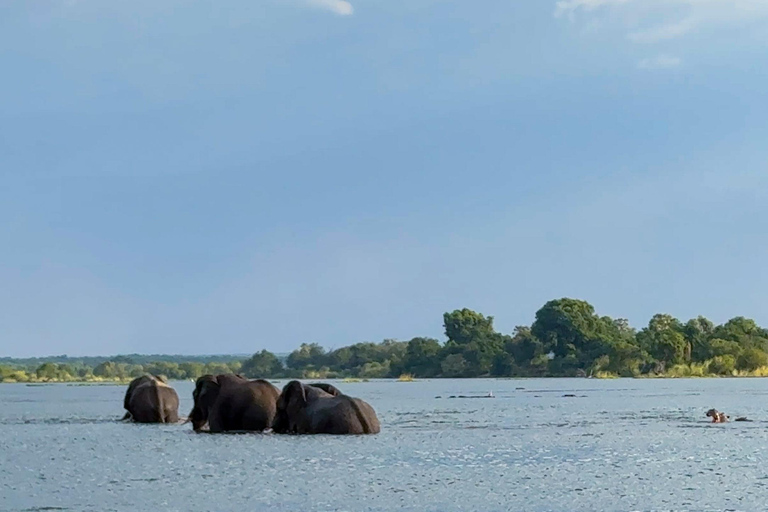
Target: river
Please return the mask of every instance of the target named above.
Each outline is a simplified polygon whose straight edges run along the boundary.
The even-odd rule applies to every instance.
[[[402,511],[435,512],[468,511],[557,511],[766,510],[768,506],[768,379],[597,380],[579,379],[467,380],[434,380],[410,382],[378,381],[354,383],[334,382],[343,392],[366,399],[378,412],[383,432],[373,436],[281,436],[269,434],[219,435],[192,434],[190,425],[136,425],[114,421],[122,416],[123,386],[101,386],[0,384],[0,511],[118,511],[141,510],[178,511]],[[756,421],[749,423],[710,424],[704,414],[711,407]],[[171,382],[180,394],[182,416],[191,410],[192,382]],[[480,396],[493,393],[494,399],[447,398],[453,395]]]

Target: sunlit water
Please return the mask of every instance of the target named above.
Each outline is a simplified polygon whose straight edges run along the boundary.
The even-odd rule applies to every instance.
[[[160,426],[120,423],[124,386],[0,385],[0,511],[66,510],[79,511],[138,510],[189,511],[424,511],[767,510],[768,502],[768,379],[646,380],[603,381],[582,379],[490,380],[336,383],[344,392],[368,400],[378,412],[383,432],[373,436],[194,435],[189,424]],[[709,424],[703,414],[712,407],[756,420],[752,423]],[[186,415],[191,408],[192,382],[173,382],[181,398],[181,414]],[[492,391],[494,399],[450,399],[449,395],[486,395]]]

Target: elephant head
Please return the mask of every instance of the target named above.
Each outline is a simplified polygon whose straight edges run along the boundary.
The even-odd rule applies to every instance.
[[[199,431],[207,423],[209,413],[219,394],[220,390],[220,384],[217,377],[209,374],[201,377],[197,379],[195,388],[193,392],[194,406],[189,418],[192,423],[194,431]]]
[[[303,410],[307,403],[306,392],[303,384],[294,380],[285,385],[277,401],[275,418],[273,424],[273,431],[279,433],[296,433],[296,428],[295,418]]]
[[[298,381],[294,380],[285,385],[277,401],[275,418],[273,424],[273,431],[277,433],[298,433],[297,424],[307,417],[305,410],[309,403],[321,397],[339,397],[342,393],[335,386],[324,383],[314,383],[305,385]]]

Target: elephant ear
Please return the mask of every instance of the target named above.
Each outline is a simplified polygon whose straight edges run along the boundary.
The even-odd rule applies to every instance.
[[[295,380],[288,383],[284,388],[282,392],[284,396],[287,403],[291,403],[292,401],[296,400],[302,405],[306,405],[306,393],[303,384]]]
[[[193,392],[193,398],[196,402],[206,386],[209,385],[219,386],[218,377],[208,374],[202,376],[197,379],[195,388]]]
[[[333,396],[338,396],[342,394],[339,389],[334,386],[330,384],[324,383],[313,383],[309,385],[311,386],[320,389]]]
[[[126,391],[124,399],[124,409],[129,410],[129,404],[131,396],[138,383],[140,380],[140,378],[136,378],[130,383]]]

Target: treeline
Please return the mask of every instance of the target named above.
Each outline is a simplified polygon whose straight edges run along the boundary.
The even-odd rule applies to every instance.
[[[283,366],[270,352],[262,351],[243,363],[241,372],[250,375],[320,378],[342,377],[377,378],[407,375],[418,377],[524,377],[579,376],[609,377],[739,375],[768,375],[768,331],[745,317],[736,317],[719,326],[703,317],[682,321],[666,314],[656,314],[644,328],[636,330],[624,319],[597,315],[592,305],[585,301],[565,298],[547,302],[536,314],[532,326],[518,326],[510,335],[495,331],[492,318],[466,308],[443,314],[443,325],[447,342],[421,336],[407,341],[386,340],[381,343],[360,343],[328,351],[316,344],[303,344],[289,355]]]
[[[75,356],[61,355],[27,358],[18,358],[0,357],[0,365],[12,365],[17,367],[36,368],[45,363],[65,364],[71,366],[84,366],[95,367],[102,363],[111,361],[116,363],[137,364],[143,365],[158,362],[173,362],[177,363],[194,362],[206,364],[211,363],[228,363],[236,361],[242,361],[248,355],[179,355],[157,354],[127,354],[112,356]]]
[[[93,366],[82,363],[60,363],[46,362],[39,365],[0,364],[0,382],[124,382],[147,373],[163,375],[172,380],[194,379],[205,374],[239,373],[242,365],[241,361],[235,360],[228,362],[211,362],[206,364],[196,361],[176,362],[158,361],[141,364],[126,362],[121,362],[119,357],[115,357],[116,361],[105,361]]]
[[[408,341],[386,340],[380,343],[360,343],[328,351],[317,344],[303,344],[284,358],[264,350],[243,361],[201,363],[156,361],[143,364],[131,362],[105,361],[96,366],[44,363],[26,374],[28,380],[53,380],[127,379],[145,372],[164,374],[170,379],[194,379],[206,373],[237,372],[249,377],[286,378],[392,378],[406,375],[419,378],[440,377],[540,377],[555,376],[638,377],[645,376],[768,375],[768,331],[745,317],[736,317],[719,326],[703,317],[682,321],[666,314],[657,314],[640,330],[631,327],[626,320],[597,315],[592,305],[584,301],[565,298],[547,302],[537,313],[532,326],[518,326],[510,335],[495,331],[492,317],[466,309],[445,313],[443,319],[446,342],[423,336]],[[18,381],[23,378],[18,367],[0,366],[0,378],[7,381]]]

